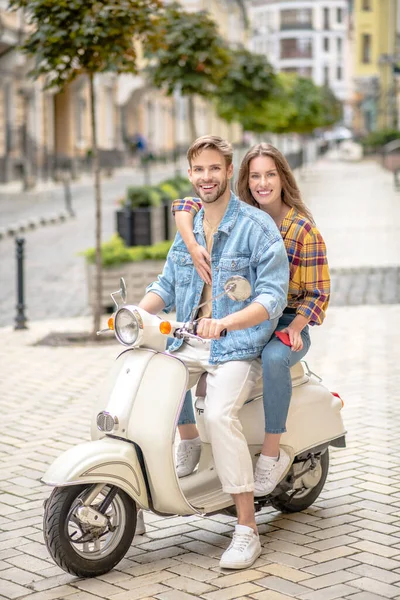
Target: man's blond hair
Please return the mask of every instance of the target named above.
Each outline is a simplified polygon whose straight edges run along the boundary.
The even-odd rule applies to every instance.
[[[224,158],[227,168],[232,164],[233,156],[233,150],[230,143],[218,136],[207,135],[197,138],[189,148],[187,152],[187,159],[191,168],[192,159],[197,157],[201,152],[207,149],[217,150]]]

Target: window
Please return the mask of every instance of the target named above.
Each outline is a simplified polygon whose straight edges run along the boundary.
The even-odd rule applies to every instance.
[[[297,39],[293,38],[281,39],[281,59],[296,58],[312,58],[312,40],[309,38],[301,38]]]
[[[281,11],[281,30],[296,29],[312,29],[313,25],[312,22],[312,9],[285,9]]]
[[[364,34],[362,35],[361,46],[361,59],[363,64],[370,64],[371,62],[372,37],[371,34]]]
[[[342,67],[338,65],[336,73],[336,77],[338,81],[341,81],[343,77],[342,71]]]
[[[342,23],[343,19],[343,13],[342,8],[337,8],[337,23]]]
[[[329,16],[329,8],[324,8],[324,28],[325,30],[329,30],[330,29]]]
[[[329,68],[330,67],[326,66],[324,68],[324,85],[329,85]]]
[[[337,38],[337,52],[339,55],[342,54],[343,46],[343,39],[341,38]]]
[[[368,11],[372,10],[372,0],[363,0],[362,3],[362,10],[364,11]]]
[[[325,52],[329,52],[329,38],[325,37],[324,40],[324,50]]]

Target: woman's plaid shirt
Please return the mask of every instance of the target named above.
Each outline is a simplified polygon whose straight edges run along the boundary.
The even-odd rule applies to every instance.
[[[290,268],[290,277],[287,307],[296,309],[296,313],[302,315],[308,319],[310,325],[318,325],[323,322],[330,297],[330,278],[327,260],[325,243],[318,229],[305,217],[298,213],[295,208],[291,208],[282,223],[280,229],[288,256]],[[185,211],[192,213],[194,217],[202,207],[200,199],[189,197],[182,199],[175,200],[172,205],[172,212]]]

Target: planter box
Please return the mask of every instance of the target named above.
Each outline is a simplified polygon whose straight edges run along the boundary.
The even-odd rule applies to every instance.
[[[112,312],[115,307],[110,294],[119,289],[119,278],[124,277],[127,288],[128,304],[138,304],[145,294],[145,290],[148,285],[157,279],[158,275],[162,272],[165,262],[164,260],[146,260],[146,261],[127,263],[110,267],[102,267],[103,283],[101,307],[106,311]],[[88,288],[88,298],[90,307],[95,305],[95,265],[91,264],[86,264]]]
[[[159,207],[145,207],[132,210],[124,208],[116,212],[116,230],[127,246],[152,245],[165,240],[165,216],[164,206]]]

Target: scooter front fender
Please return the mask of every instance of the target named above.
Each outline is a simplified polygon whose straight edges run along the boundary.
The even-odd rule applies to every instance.
[[[144,509],[149,509],[148,497],[145,483],[134,445],[130,443],[117,439],[107,437],[100,440],[83,443],[71,448],[58,457],[52,464],[43,476],[42,481],[48,485],[60,487],[82,484],[92,484],[101,483],[113,485],[119,487],[135,500]]]

